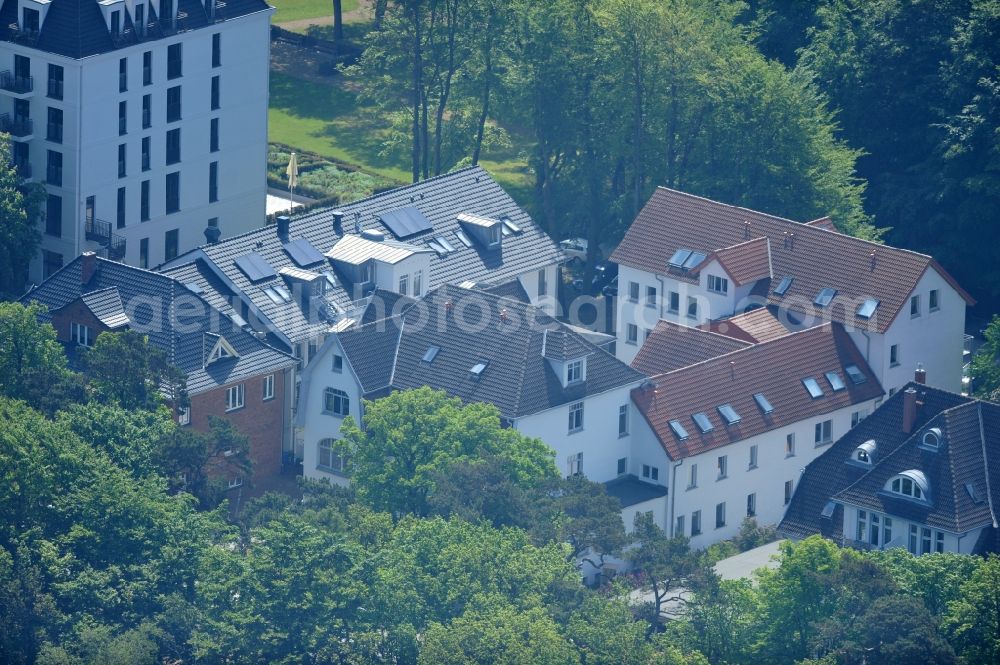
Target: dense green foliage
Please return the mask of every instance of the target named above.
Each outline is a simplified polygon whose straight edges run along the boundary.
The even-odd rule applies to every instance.
[[[41,241],[41,235],[37,223],[45,198],[45,188],[37,183],[25,184],[13,160],[10,135],[0,133],[0,297],[18,297],[23,291],[30,261],[35,256]]]

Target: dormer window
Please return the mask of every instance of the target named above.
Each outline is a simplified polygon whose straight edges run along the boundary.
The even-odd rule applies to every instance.
[[[116,10],[111,12],[111,33],[113,37],[119,36],[121,32],[121,10]]]
[[[210,365],[215,362],[229,358],[238,358],[239,355],[229,342],[220,335],[214,345],[206,357],[205,366]]]
[[[894,494],[922,501],[929,501],[929,485],[926,477],[922,471],[912,469],[903,472],[893,477],[885,486],[885,490]]]
[[[582,381],[584,377],[584,361],[581,359],[568,362],[566,366],[566,381],[567,385]]]
[[[32,34],[38,34],[40,27],[40,15],[38,10],[25,7],[22,12],[22,30],[27,33]]]
[[[500,244],[502,236],[502,225],[498,224],[490,228],[489,231],[490,246],[496,246]]]
[[[922,447],[930,450],[937,451],[941,445],[942,439],[942,431],[940,428],[934,427],[925,432],[922,438]]]
[[[877,443],[873,440],[867,440],[856,448],[851,459],[855,462],[867,466],[874,464],[875,455],[877,448]]]

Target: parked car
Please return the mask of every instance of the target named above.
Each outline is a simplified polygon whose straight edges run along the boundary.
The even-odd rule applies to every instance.
[[[560,241],[559,246],[567,257],[572,261],[584,262],[587,260],[588,248],[588,241],[583,238],[569,238]]]
[[[603,287],[601,291],[604,296],[610,298],[618,296],[618,277],[616,274],[613,279],[605,286]]]

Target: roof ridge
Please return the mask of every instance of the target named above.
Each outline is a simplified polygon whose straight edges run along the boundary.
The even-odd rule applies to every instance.
[[[756,344],[718,332],[703,328],[699,326],[685,326],[682,324],[675,323],[666,319],[660,319],[654,327],[651,335],[656,333],[656,330],[661,323],[681,329],[696,331],[698,333],[714,336],[733,342],[743,344],[745,348]],[[730,319],[722,318],[716,321],[729,321]]]
[[[733,250],[755,242],[762,241],[769,243],[769,237],[765,235],[760,236],[731,245],[713,250],[714,255],[721,252]]]

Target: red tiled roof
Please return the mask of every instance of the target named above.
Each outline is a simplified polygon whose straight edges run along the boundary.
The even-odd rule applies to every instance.
[[[767,342],[787,335],[794,331],[786,327],[772,308],[766,307],[756,309],[724,319],[712,321],[706,324],[711,331],[737,339],[754,343]]]
[[[821,228],[827,230],[836,232],[838,230],[829,216],[826,216],[806,223],[806,225]]]
[[[659,187],[643,208],[610,258],[614,262],[656,274],[668,274],[667,259],[678,249],[684,248],[711,253],[760,237],[769,238],[772,278],[766,292],[768,303],[800,312],[805,311],[857,328],[884,332],[896,317],[923,274],[930,268],[939,272],[971,306],[975,302],[932,257],[914,252],[882,245],[829,230],[818,224],[809,225]],[[855,309],[866,298],[874,298],[881,302],[872,320],[856,318]],[[834,288],[838,293],[824,310],[814,310],[812,302],[823,288]],[[786,275],[795,279],[784,296],[775,295],[772,288]]]
[[[710,254],[703,264],[707,264],[712,258],[718,260],[735,285],[739,286],[771,276],[769,239],[762,236],[733,246],[717,250]]]
[[[648,375],[662,374],[750,346],[750,342],[698,328],[684,326],[660,319],[631,364],[633,368]]]
[[[826,324],[736,351],[696,364],[654,377],[652,386],[633,390],[632,399],[672,460],[688,457],[878,397],[884,392],[878,380],[841,325],[833,323]],[[716,408],[725,404],[731,405],[742,419],[728,427]],[[810,396],[801,381],[809,376],[815,378],[823,390],[823,396],[815,399]],[[702,433],[691,417],[700,411],[707,416],[714,427],[709,433]],[[855,364],[868,379],[856,385],[847,377],[844,366]],[[823,373],[836,370],[845,384],[845,389],[834,392]],[[672,432],[669,422],[675,419],[679,421],[690,436],[682,441]],[[775,409],[765,415],[754,399],[755,393],[762,393]]]

